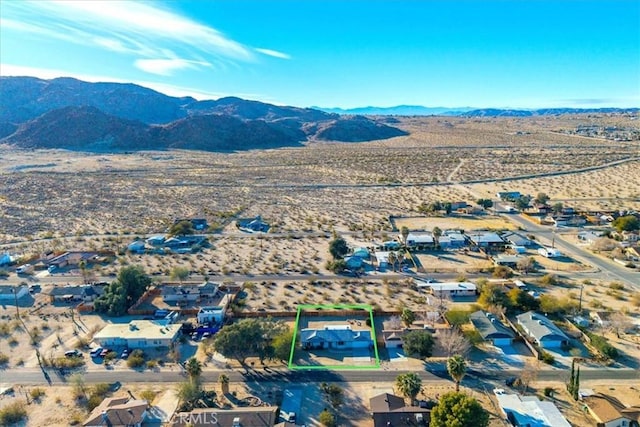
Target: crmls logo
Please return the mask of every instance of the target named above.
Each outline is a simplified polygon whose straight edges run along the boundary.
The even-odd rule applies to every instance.
[[[177,417],[174,420],[174,424],[189,425],[214,425],[218,424],[217,414],[208,412],[203,412],[199,413],[179,413]]]

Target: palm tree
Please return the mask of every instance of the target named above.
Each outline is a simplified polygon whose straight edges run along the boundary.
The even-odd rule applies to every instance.
[[[396,270],[395,266],[396,262],[396,256],[395,252],[391,251],[388,256],[388,263],[392,266],[392,270],[394,271]]]
[[[434,244],[436,248],[439,246],[439,237],[442,236],[442,230],[438,227],[437,226],[433,228],[432,233],[432,234],[434,238]]]
[[[456,384],[456,392],[459,392],[459,387],[462,380],[466,373],[466,363],[464,359],[461,355],[454,355],[447,360],[447,369],[450,375]]]
[[[409,398],[413,402],[421,389],[422,383],[420,378],[417,374],[413,373],[405,373],[407,374],[402,374],[396,377],[396,387],[400,393]]]
[[[202,364],[194,356],[187,361],[185,365],[185,369],[189,377],[192,382],[197,382],[202,372]]]
[[[228,394],[229,392],[229,377],[225,374],[220,374],[218,382],[219,381],[221,388],[221,390],[223,394]]]
[[[81,260],[78,265],[81,271],[81,275],[83,283],[84,284],[86,284],[88,280],[87,279],[87,264],[85,260]]]

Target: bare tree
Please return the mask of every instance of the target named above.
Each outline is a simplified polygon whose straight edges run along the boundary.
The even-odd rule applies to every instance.
[[[607,330],[613,333],[615,333],[617,338],[620,338],[620,334],[631,327],[633,324],[626,315],[619,311],[616,311],[610,315]]]
[[[526,393],[528,390],[529,384],[537,379],[539,371],[541,369],[539,360],[531,360],[526,362],[524,368],[523,368],[519,378],[523,388],[523,393]]]
[[[398,330],[402,328],[402,322],[399,315],[398,317],[397,315],[391,317],[387,320],[383,322],[384,328],[388,330]]]
[[[448,296],[441,294],[437,296],[428,295],[425,305],[425,311],[419,314],[420,316],[425,323],[425,324],[430,323],[428,324],[434,323],[433,317],[437,317],[436,321],[439,321],[444,318],[445,314],[449,309],[451,301]]]
[[[449,329],[438,332],[437,338],[437,342],[447,356],[450,357],[456,354],[459,355],[464,356],[469,352],[471,345],[469,341],[458,327],[454,327]]]

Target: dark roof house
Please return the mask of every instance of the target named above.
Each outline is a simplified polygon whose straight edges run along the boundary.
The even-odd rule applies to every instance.
[[[430,422],[430,409],[425,408],[418,406],[405,406],[404,398],[388,393],[384,393],[370,398],[370,405],[371,413],[374,423],[374,427],[390,427],[413,426],[428,426]]]
[[[478,311],[470,314],[470,321],[485,341],[490,341],[495,345],[506,345],[510,344],[515,335],[513,331],[497,319],[493,314],[482,311]]]

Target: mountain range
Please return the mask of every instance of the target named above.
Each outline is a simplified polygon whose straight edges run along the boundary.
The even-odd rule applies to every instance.
[[[30,77],[0,77],[0,143],[23,148],[61,148],[92,151],[162,149],[176,148],[221,151],[298,146],[307,141],[322,140],[357,142],[390,138],[408,134],[373,118],[356,115],[343,116],[308,108],[280,106],[230,97],[213,100],[198,101],[190,97],[172,97],[135,84],[107,83],[91,83],[69,78],[46,80]]]
[[[335,108],[312,107],[325,112],[346,115],[385,115],[408,116],[430,116],[434,115],[441,116],[484,117],[522,117],[552,115],[590,113],[639,112],[640,108],[555,108],[533,109],[507,109],[485,108],[480,109],[469,107],[459,107],[455,108],[441,107],[428,107],[416,105],[401,105],[390,107],[361,107],[349,109]]]

